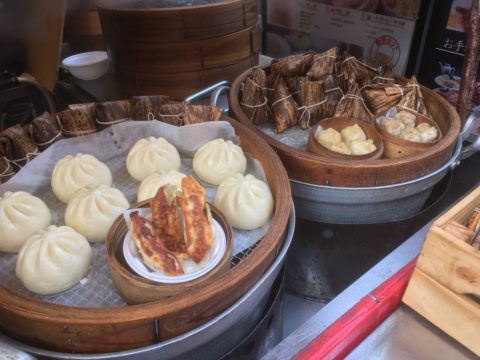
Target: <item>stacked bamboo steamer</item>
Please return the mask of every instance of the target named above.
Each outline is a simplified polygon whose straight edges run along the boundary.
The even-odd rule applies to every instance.
[[[97,5],[107,50],[113,66],[118,87],[125,95],[167,94],[174,99],[180,100],[193,93],[221,80],[232,80],[243,71],[257,64],[260,47],[260,31],[258,21],[257,0],[179,0],[146,0],[138,1],[121,0],[117,1],[100,1]]]

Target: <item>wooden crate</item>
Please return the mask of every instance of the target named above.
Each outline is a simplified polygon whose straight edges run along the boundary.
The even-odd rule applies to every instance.
[[[403,302],[432,323],[475,353],[480,356],[480,304],[478,300],[480,296],[480,251],[445,231],[442,227],[452,220],[464,224],[475,208],[480,205],[480,187],[478,187],[437,219],[428,232],[416,266],[403,298]]]

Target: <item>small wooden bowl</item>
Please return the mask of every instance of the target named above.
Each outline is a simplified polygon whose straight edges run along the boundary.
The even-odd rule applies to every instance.
[[[403,139],[398,136],[392,135],[385,130],[378,120],[376,120],[376,125],[378,132],[382,135],[385,149],[383,155],[384,158],[392,159],[415,155],[424,151],[441,140],[443,136],[441,130],[435,121],[410,109],[404,108],[397,108],[398,111],[406,111],[415,115],[416,119],[415,125],[423,123],[428,123],[437,129],[438,135],[434,141],[422,143],[414,142]]]
[[[139,275],[130,268],[125,259],[123,251],[123,242],[128,230],[126,223],[122,215],[117,218],[110,230],[106,242],[107,259],[109,264],[114,284],[121,295],[128,304],[140,304],[174,296],[192,289],[200,285],[204,285],[211,282],[214,282],[216,277],[230,269],[233,244],[233,231],[231,226],[222,213],[212,205],[210,205],[213,218],[220,224],[225,234],[227,243],[226,250],[220,262],[216,267],[206,274],[193,280],[176,284],[159,283],[145,278]],[[145,200],[134,205],[132,208],[143,208],[149,206],[150,200]]]
[[[322,120],[310,130],[310,131],[307,143],[307,150],[312,153],[325,157],[344,160],[373,160],[381,158],[384,148],[382,138],[373,125],[371,125],[361,120],[353,118],[340,118],[330,118]],[[322,127],[324,129],[333,128],[339,132],[346,127],[354,125],[355,124],[359,125],[366,134],[367,139],[372,139],[375,146],[376,146],[376,150],[370,153],[362,155],[349,155],[336,152],[329,149],[319,143],[315,137],[318,127]]]

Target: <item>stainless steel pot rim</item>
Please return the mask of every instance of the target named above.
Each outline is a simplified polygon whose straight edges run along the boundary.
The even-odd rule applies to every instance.
[[[206,323],[186,333],[171,339],[152,345],[140,348],[111,353],[89,354],[76,354],[62,353],[38,348],[18,342],[15,340],[7,338],[11,345],[23,351],[48,358],[92,360],[103,359],[127,358],[128,356],[146,354],[157,349],[183,341],[192,336],[207,330],[210,327],[226,318],[236,311],[244,302],[255,294],[271,276],[277,273],[285,260],[287,252],[293,240],[296,215],[294,205],[292,201],[291,211],[288,223],[288,226],[283,245],[275,260],[269,268],[256,283],[253,287],[231,306],[229,308]],[[0,336],[0,346],[2,338]]]
[[[293,185],[304,186],[308,186],[313,188],[329,190],[336,190],[356,192],[360,191],[385,190],[410,186],[422,182],[443,172],[449,168],[454,168],[458,163],[459,159],[462,149],[462,142],[460,138],[457,141],[455,149],[452,156],[446,163],[436,170],[428,174],[415,179],[404,182],[388,185],[365,187],[341,187],[322,185],[308,183],[292,179],[289,180]]]

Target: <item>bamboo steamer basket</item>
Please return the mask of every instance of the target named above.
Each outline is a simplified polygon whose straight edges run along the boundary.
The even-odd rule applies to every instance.
[[[361,120],[350,118],[328,118],[322,120],[310,130],[307,142],[307,150],[310,152],[326,158],[333,158],[347,161],[352,160],[368,160],[379,159],[383,153],[384,147],[382,138],[379,133],[375,128],[375,127]],[[315,139],[315,135],[319,127],[325,129],[332,128],[336,130],[340,133],[345,127],[354,125],[356,124],[361,127],[366,135],[367,139],[372,139],[373,143],[377,149],[370,153],[362,155],[351,155],[339,153],[331,150],[321,144]]]
[[[165,94],[176,100],[180,100],[195,92],[221,80],[232,80],[239,74],[253,65],[257,64],[260,47],[260,30],[257,17],[257,0],[226,1],[222,0],[167,1],[152,0],[134,1],[123,0],[114,2],[99,2],[98,9],[108,53],[112,62],[120,91],[127,95]]]
[[[429,118],[423,115],[407,109],[399,109],[397,110],[407,111],[415,115],[416,119],[414,124],[418,125],[422,123],[426,123],[432,126],[437,130],[438,134],[436,139],[430,142],[421,143],[409,141],[393,135],[387,132],[377,120],[376,125],[378,130],[384,139],[384,144],[385,148],[384,155],[387,158],[398,158],[415,155],[424,151],[429,147],[441,140],[442,136],[442,132],[436,122]]]
[[[109,264],[114,284],[125,301],[130,304],[139,304],[154,301],[160,299],[178,295],[186,291],[195,291],[196,288],[203,284],[214,282],[217,277],[229,269],[231,260],[233,244],[233,229],[223,214],[214,206],[209,204],[213,218],[217,220],[225,233],[227,245],[225,252],[219,264],[209,272],[201,277],[183,283],[175,284],[158,283],[144,278],[133,271],[126,262],[123,252],[123,244],[125,236],[128,230],[123,215],[118,217],[112,226],[107,237],[105,245]],[[148,207],[150,204],[150,200],[146,200],[132,206],[132,208],[137,208]]]
[[[0,285],[0,331],[10,337],[29,345],[60,352],[93,353],[115,352],[148,346],[184,333],[199,326],[223,311],[239,299],[252,287],[271,265],[279,253],[286,235],[291,209],[291,192],[287,174],[275,152],[253,130],[227,117],[241,141],[241,147],[259,161],[262,165],[275,201],[274,212],[271,224],[266,234],[251,253],[237,265],[216,277],[215,281],[200,285],[193,292],[185,292],[178,295],[139,305],[131,305],[123,307],[107,307],[91,308],[58,305],[19,294]]]
[[[229,95],[229,104],[233,117],[253,130],[273,147],[281,159],[286,169],[290,179],[309,184],[342,187],[371,187],[395,184],[410,181],[429,174],[440,167],[449,160],[455,148],[461,125],[459,117],[454,108],[443,98],[424,86],[421,87],[427,109],[435,120],[443,135],[442,139],[418,154],[395,159],[387,159],[347,161],[326,158],[293,148],[265,134],[250,121],[241,108],[240,103],[240,86],[250,74],[251,68],[236,78],[232,85]]]
[[[256,65],[258,61],[258,56],[254,55],[235,63],[220,67],[198,71],[179,73],[145,73],[137,71],[132,71],[125,69],[118,65],[114,65],[115,80],[124,93],[132,96],[140,94],[151,95],[161,93],[168,94],[173,99],[184,99],[186,94],[185,89],[189,88],[195,91],[201,90],[208,85],[216,82],[219,78],[233,81],[238,73],[240,73],[245,69]]]
[[[113,1],[98,1],[97,5],[105,36],[115,41],[131,43],[166,43],[181,42],[219,37],[233,33],[255,25],[258,19],[257,0],[230,1],[218,0],[143,0],[139,1],[125,0],[117,0]]]

